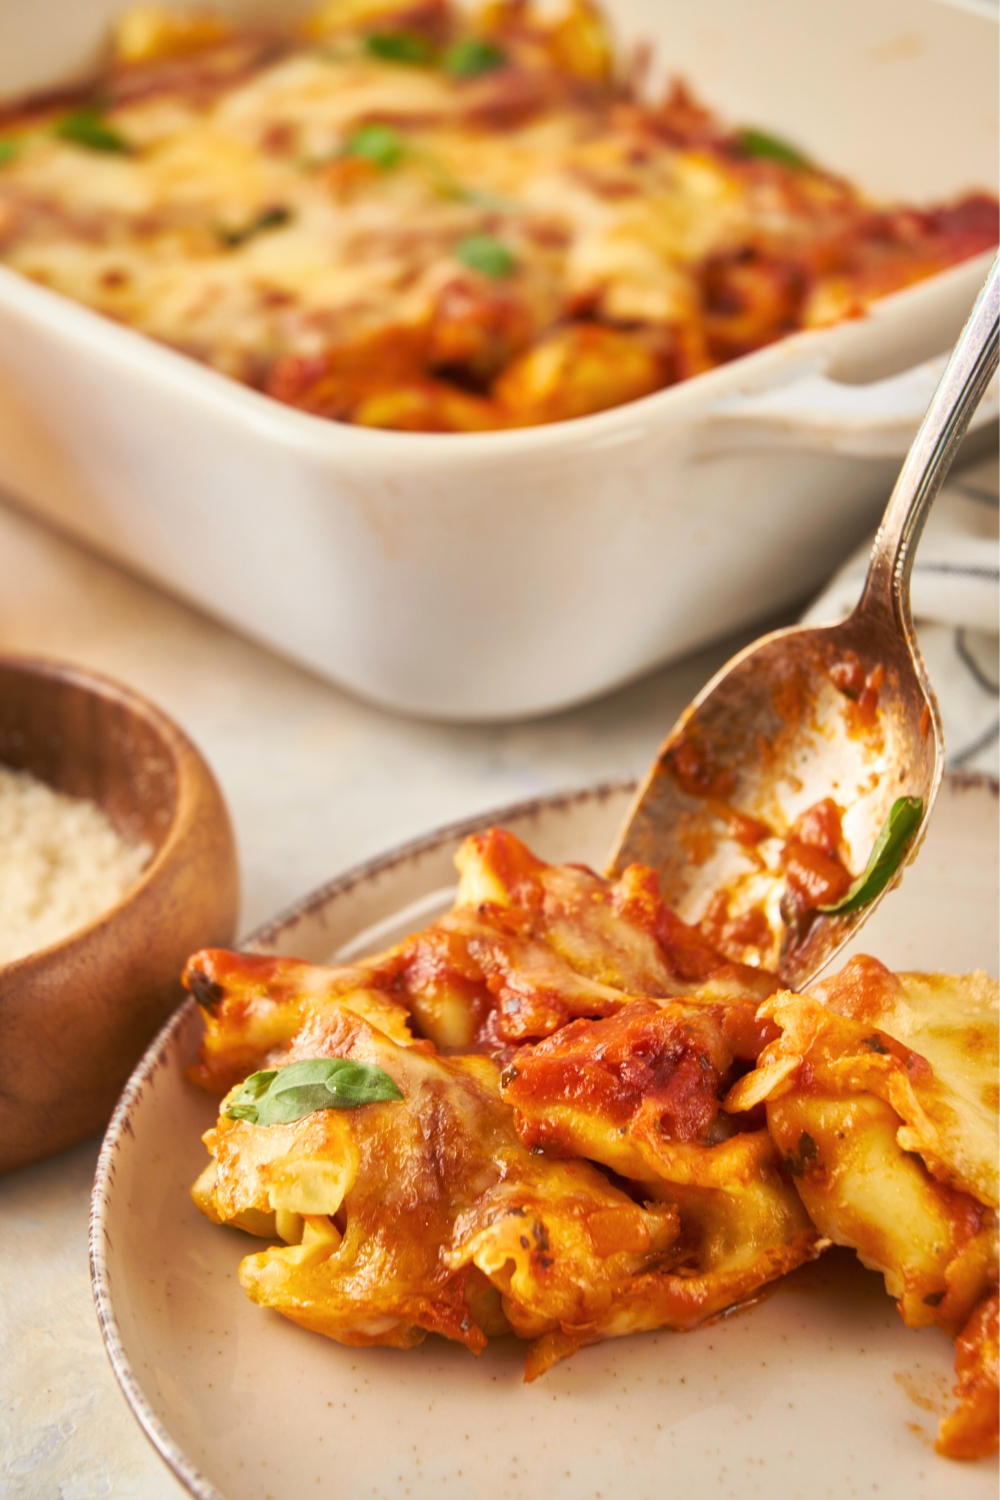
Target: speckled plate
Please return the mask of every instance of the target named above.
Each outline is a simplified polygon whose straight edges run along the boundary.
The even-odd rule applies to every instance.
[[[93,1199],[91,1250],[95,1297],[109,1355],[128,1402],[153,1444],[191,1493],[206,1500],[388,1500],[659,1500],[663,1497],[875,1497],[879,1500],[996,1500],[996,1464],[957,1465],[936,1457],[931,1444],[952,1383],[951,1345],[937,1330],[907,1331],[877,1278],[840,1251],[799,1272],[757,1307],[693,1333],[644,1335],[584,1350],[529,1387],[521,1382],[523,1345],[501,1340],[478,1359],[434,1337],[412,1352],[344,1349],[251,1304],[237,1284],[237,1264],[254,1243],[239,1232],[214,1228],[192,1207],[187,1188],[206,1160],[199,1137],[214,1119],[213,1101],[187,1082],[182,1070],[197,1048],[200,1022],[192,1004],[179,1010],[146,1053],[118,1105],[101,1154]],[[254,936],[253,946],[319,960],[367,951],[432,918],[451,898],[453,852],[466,831],[500,821],[549,859],[601,862],[629,793],[618,785],[522,806],[436,834],[334,881]],[[863,946],[898,968],[996,969],[998,946],[997,788],[984,780],[950,778],[942,790],[921,860],[864,929]]]

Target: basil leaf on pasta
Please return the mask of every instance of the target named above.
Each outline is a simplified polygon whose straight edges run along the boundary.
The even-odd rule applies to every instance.
[[[457,246],[454,253],[457,259],[470,269],[494,279],[499,279],[507,275],[514,267],[516,262],[513,252],[501,241],[490,235],[475,234],[466,237]]]
[[[289,223],[291,219],[290,210],[279,205],[263,210],[247,224],[240,228],[232,229],[223,228],[219,230],[219,237],[228,248],[235,248],[241,246],[257,234],[282,227]]]
[[[359,127],[345,142],[343,154],[364,159],[383,170],[390,168],[399,162],[404,152],[404,143],[398,132],[389,125],[371,123]]]
[[[58,137],[91,150],[112,153],[128,153],[129,147],[123,137],[107,125],[95,109],[83,107],[64,116],[54,125],[54,134]]]
[[[377,1066],[340,1058],[303,1059],[278,1069],[256,1072],[248,1077],[223,1111],[226,1117],[262,1126],[290,1123],[312,1113],[326,1109],[353,1109],[367,1104],[400,1100],[404,1097],[393,1079]]]
[[[368,51],[382,60],[413,66],[427,65],[431,62],[433,53],[429,42],[419,34],[407,32],[370,33],[365,41]]]
[[[444,69],[454,77],[461,78],[475,77],[504,65],[506,59],[504,53],[491,42],[480,38],[467,38],[457,42],[446,52],[442,61]]]
[[[746,155],[753,157],[774,160],[788,167],[801,170],[809,165],[808,159],[793,146],[779,138],[754,128],[746,128],[739,132],[737,138],[740,149]]]

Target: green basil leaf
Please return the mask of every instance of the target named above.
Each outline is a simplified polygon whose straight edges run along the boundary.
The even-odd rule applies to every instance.
[[[251,1100],[255,1100],[265,1093],[278,1075],[278,1070],[273,1069],[255,1072],[246,1079],[241,1089],[241,1097]]]
[[[381,169],[386,170],[398,164],[404,153],[404,143],[398,132],[388,125],[374,123],[360,126],[344,144],[344,154],[365,159]]]
[[[383,60],[409,65],[428,65],[432,59],[432,49],[430,43],[422,36],[416,33],[404,32],[389,32],[385,33],[372,33],[366,37],[366,47],[373,55]]]
[[[280,1093],[268,1092],[255,1106],[257,1117],[255,1123],[264,1126],[291,1123],[310,1114],[337,1107],[350,1107],[344,1104],[337,1104],[334,1097],[323,1083],[292,1085]]]
[[[227,1118],[247,1121],[251,1123],[257,1123],[258,1114],[256,1105],[234,1103],[224,1111]]]
[[[249,224],[238,229],[219,229],[219,237],[226,246],[233,248],[240,246],[259,233],[284,226],[291,220],[290,210],[280,206],[276,206],[260,212]]]
[[[447,50],[442,60],[442,65],[445,71],[457,78],[474,77],[503,66],[506,61],[505,54],[491,42],[480,38],[467,38],[457,42]]]
[[[108,126],[94,108],[83,108],[63,116],[53,127],[55,136],[95,151],[111,153],[128,153],[129,147],[124,138]]]
[[[224,1110],[226,1117],[261,1126],[290,1123],[312,1113],[327,1109],[353,1109],[367,1104],[400,1100],[404,1097],[393,1079],[377,1066],[340,1058],[317,1058],[299,1061],[278,1069],[256,1072],[247,1078]]]
[[[474,234],[463,239],[454,250],[455,257],[470,269],[495,279],[505,277],[514,267],[516,262],[513,252],[499,240],[487,234]]]
[[[0,167],[11,161],[18,155],[21,149],[21,142],[15,139],[9,139],[0,141]]]
[[[810,165],[808,159],[793,146],[777,137],[773,136],[754,128],[746,128],[738,133],[737,141],[742,153],[752,157],[770,159],[792,168],[800,170]]]
[[[883,891],[900,866],[907,847],[920,825],[923,814],[923,799],[918,797],[902,797],[894,802],[879,834],[864,872],[850,887],[843,898],[836,904],[817,908],[822,913],[828,915],[846,915],[870,903]]]

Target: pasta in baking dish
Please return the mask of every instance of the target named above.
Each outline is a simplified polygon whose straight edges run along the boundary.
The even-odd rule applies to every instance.
[[[434,1331],[480,1352],[491,1337],[512,1333],[529,1341],[526,1379],[599,1339],[657,1328],[690,1329],[754,1296],[837,1241],[879,1270],[911,1326],[936,1323],[957,1341],[958,1409],[942,1426],[941,1452],[974,1458],[996,1446],[997,985],[984,977],[894,976],[873,960],[856,960],[811,998],[781,991],[776,975],[730,962],[662,904],[653,872],[635,864],[612,882],[581,866],[548,866],[511,835],[495,828],[466,840],[457,857],[461,881],[452,911],[386,952],[339,969],[210,949],[191,957],[184,977],[207,1022],[194,1080],[224,1097],[217,1125],[204,1136],[212,1158],[192,1192],[206,1216],[270,1241],[241,1262],[240,1280],[251,1299],[347,1344],[410,1347]]]
[[[493,0],[471,12],[442,0],[329,0],[296,30],[236,29],[220,17],[139,6],[116,22],[111,60],[92,83],[0,109],[0,259],[14,269],[305,411],[370,427],[453,432],[524,426],[581,416],[640,397],[799,330],[859,315],[875,299],[996,244],[997,200],[980,192],[934,207],[871,204],[855,187],[760,129],[728,127],[676,82],[664,100],[647,102],[590,0],[570,0],[553,14],[524,0]]]

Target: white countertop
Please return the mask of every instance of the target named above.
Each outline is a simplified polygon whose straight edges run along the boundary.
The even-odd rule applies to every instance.
[[[453,727],[396,718],[345,694],[87,553],[11,507],[0,504],[0,649],[54,656],[104,671],[146,694],[176,719],[202,749],[216,773],[233,814],[243,870],[242,930],[247,930],[310,888],[375,853],[446,822],[546,792],[640,772],[684,704],[742,640],[723,643],[590,705],[540,721],[495,727]],[[0,1180],[0,1498],[91,1500],[101,1496],[173,1500],[183,1492],[141,1434],[111,1374],[92,1307],[86,1253],[89,1192],[99,1143],[96,1138],[46,1163]]]

